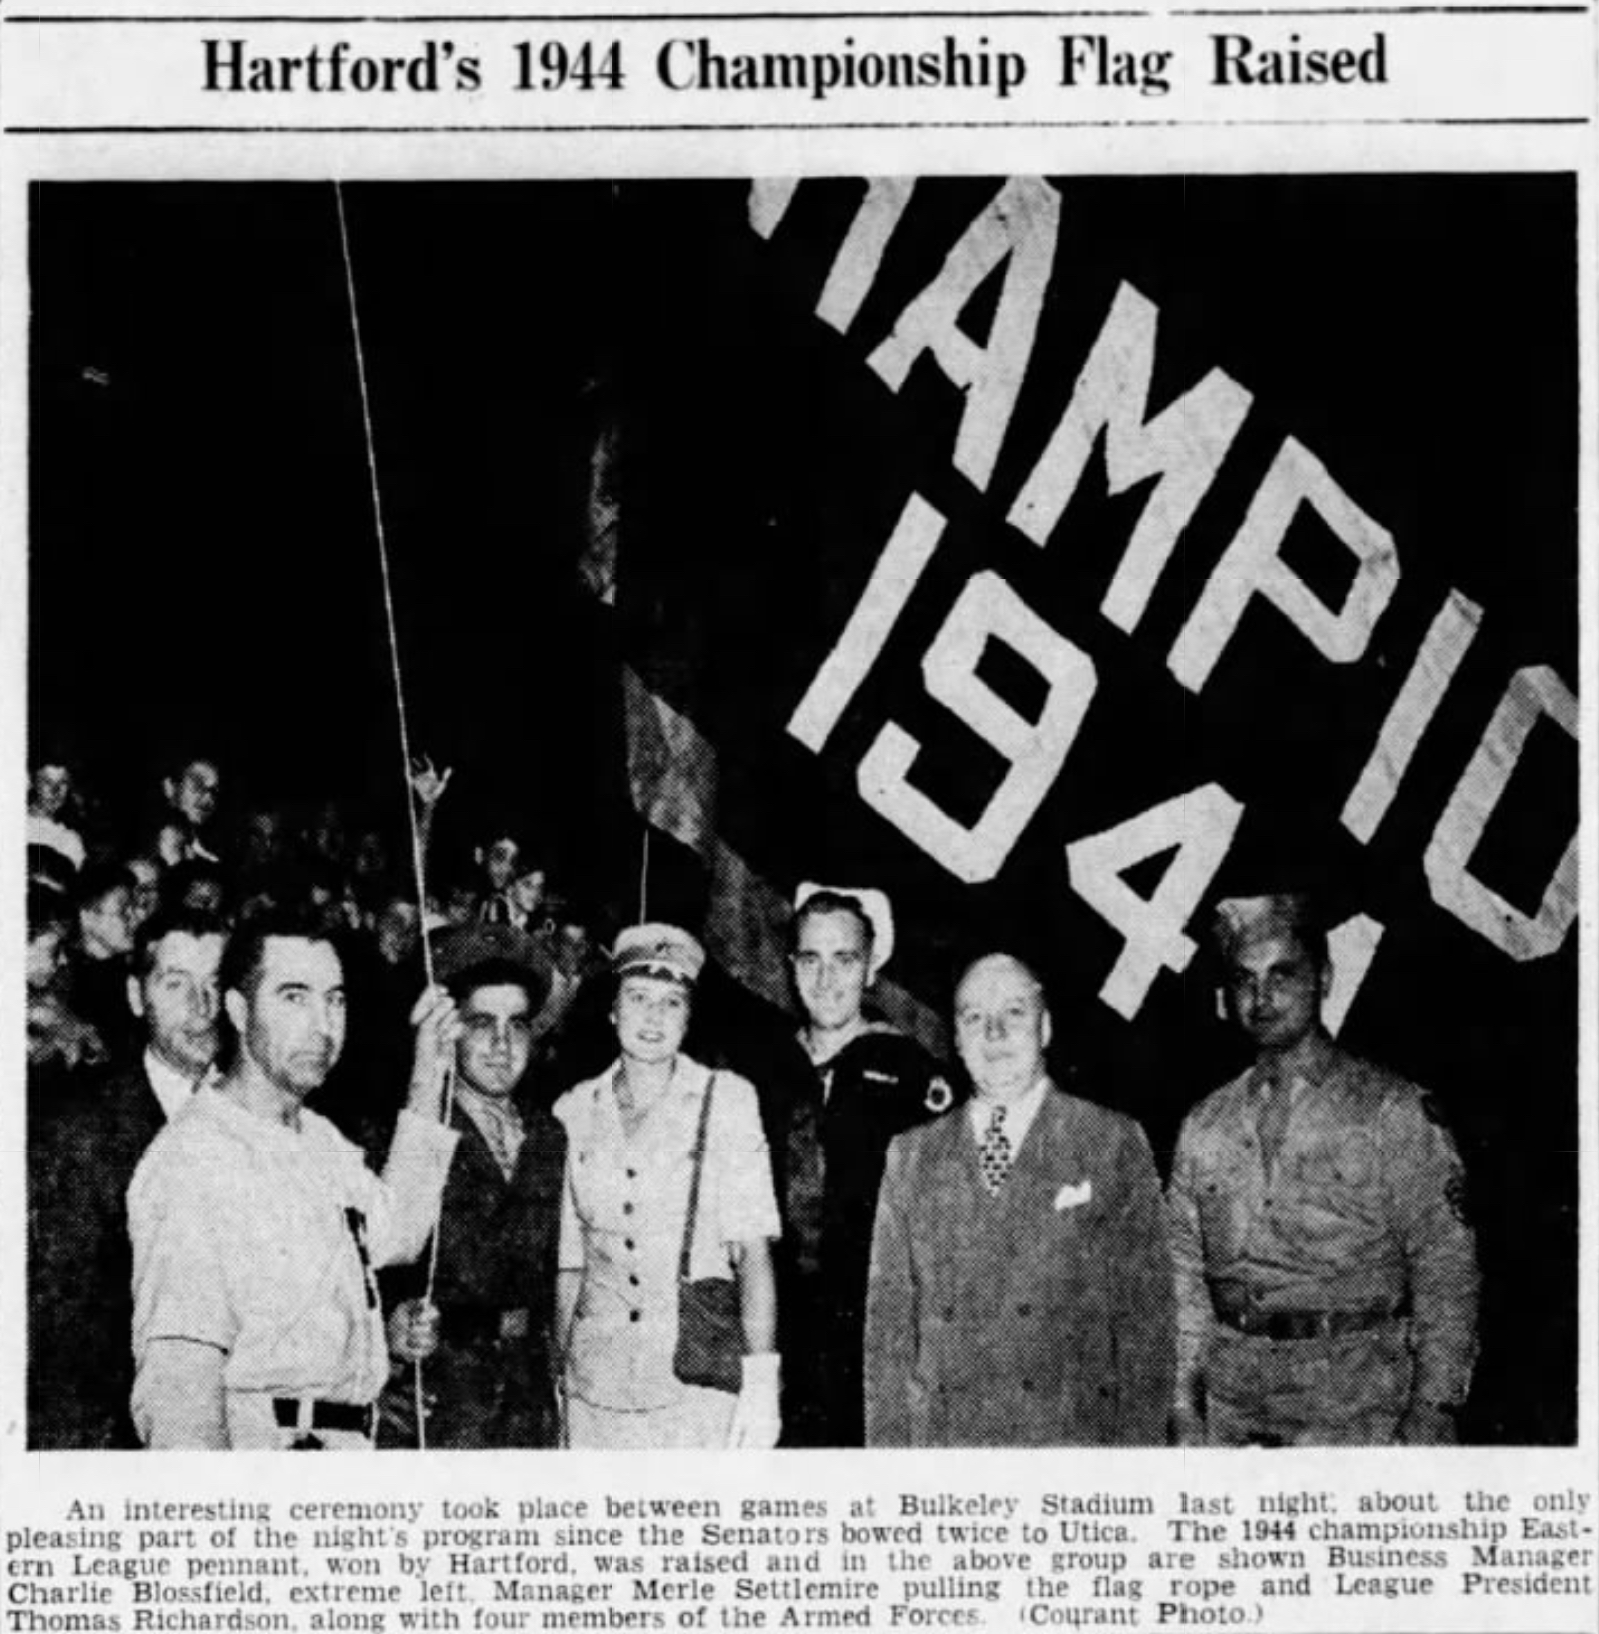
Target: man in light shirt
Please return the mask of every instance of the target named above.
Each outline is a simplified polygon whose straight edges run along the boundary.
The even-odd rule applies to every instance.
[[[30,1135],[30,1446],[110,1447],[135,1445],[127,1404],[131,1383],[131,1255],[126,1222],[126,1189],[139,1160],[162,1126],[185,1107],[218,1053],[220,1001],[218,973],[226,937],[222,922],[212,915],[173,908],[153,915],[140,929],[126,986],[128,1004],[144,1035],[143,1053],[132,1065],[81,1087]]]
[[[303,1106],[340,1057],[345,1033],[344,974],[324,919],[269,902],[235,930],[220,973],[223,1012],[236,1042],[220,1076],[199,1088],[190,1106],[151,1143],[128,1189],[128,1213],[133,1252],[134,1425],[143,1443],[154,1448],[334,1449],[370,1446],[377,1398],[390,1368],[375,1268],[417,1257],[432,1229],[457,1136],[439,1123],[443,1084],[460,1028],[453,1001],[440,988],[426,991],[411,1014],[417,1038],[408,1099],[381,1179],[328,1121]]]
[[[970,1105],[900,1135],[890,1148],[874,1230],[866,1335],[866,1425],[868,1446],[986,1446],[1163,1445],[1174,1362],[1172,1273],[1155,1167],[1143,1132],[1132,1120],[1057,1089],[1044,1060],[1053,1025],[1041,982],[1028,965],[1007,954],[992,954],[969,966],[955,990],[955,1042],[975,1091]]]

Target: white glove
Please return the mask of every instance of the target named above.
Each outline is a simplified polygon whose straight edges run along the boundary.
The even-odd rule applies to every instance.
[[[740,1448],[770,1449],[776,1446],[781,1433],[781,1417],[779,1401],[780,1375],[780,1355],[774,1351],[741,1357],[742,1382],[735,1406],[728,1443],[729,1447]]]

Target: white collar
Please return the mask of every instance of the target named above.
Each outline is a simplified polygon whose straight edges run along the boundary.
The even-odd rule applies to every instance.
[[[1031,1088],[1007,1102],[1002,1103],[974,1095],[969,1104],[969,1115],[974,1135],[980,1142],[986,1133],[994,1111],[1003,1103],[1006,1110],[1005,1131],[1010,1140],[1012,1152],[1019,1151],[1021,1144],[1037,1115],[1050,1088],[1048,1075],[1041,1075]]]
[[[461,1079],[456,1085],[455,1098],[458,1105],[479,1125],[485,1118],[520,1129],[523,1123],[521,1112],[511,1095],[500,1097],[486,1095]]]
[[[189,1103],[200,1080],[183,1074],[159,1058],[151,1047],[146,1047],[143,1059],[144,1071],[165,1117],[170,1120]]]

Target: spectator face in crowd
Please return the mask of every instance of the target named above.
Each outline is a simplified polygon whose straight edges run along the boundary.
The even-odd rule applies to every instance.
[[[521,859],[521,849],[517,840],[506,834],[493,839],[488,845],[477,852],[477,859],[483,870],[489,893],[496,895],[506,892],[517,878]]]
[[[270,868],[281,861],[284,844],[284,825],[282,816],[276,809],[269,807],[258,807],[248,812],[241,827],[241,860],[245,868],[255,870]]]
[[[306,847],[313,855],[336,867],[342,867],[348,848],[348,835],[343,814],[337,802],[330,800],[320,805],[313,813],[305,832]]]
[[[801,909],[797,922],[792,962],[796,989],[811,1027],[829,1033],[858,1026],[870,972],[871,948],[870,927],[863,913],[846,906]]]
[[[67,810],[73,791],[72,773],[67,766],[59,762],[46,762],[35,767],[31,773],[28,806],[29,813],[58,821],[67,821]]]
[[[195,913],[222,915],[226,904],[227,892],[224,877],[217,867],[200,859],[192,859],[169,873],[165,881],[164,892],[166,900],[174,906]]]
[[[341,1054],[346,1030],[344,976],[340,957],[330,941],[309,936],[268,934],[249,938],[255,953],[250,965],[224,993],[224,1008],[239,1041],[240,1064],[291,1101],[301,1101],[324,1083]]]
[[[357,884],[369,888],[375,883],[391,873],[392,862],[387,841],[377,829],[368,828],[361,831],[357,837],[350,863],[351,873]]]
[[[1006,1101],[1027,1092],[1045,1072],[1045,1051],[1051,1038],[1051,1022],[1040,981],[1027,966],[1007,954],[985,956],[970,966],[957,987],[955,999],[955,1027],[957,1050],[979,1096]]]
[[[64,904],[43,896],[37,890],[30,894],[28,905],[28,939],[26,961],[26,984],[30,995],[48,992],[56,986],[63,972],[71,926]]]
[[[159,905],[161,894],[162,869],[156,858],[145,853],[130,858],[125,866],[132,882],[130,900],[130,914],[135,933],[149,920]]]
[[[534,924],[544,904],[546,895],[547,875],[541,867],[530,866],[519,869],[512,881],[510,889],[510,900],[517,913],[523,916],[530,929],[536,928]]]
[[[671,1061],[683,1045],[691,1013],[690,991],[680,982],[651,975],[627,975],[621,979],[611,1017],[623,1056],[646,1066]]]
[[[140,939],[136,972],[128,980],[128,998],[132,1012],[144,1022],[149,1048],[164,1064],[195,1080],[214,1062],[219,1046],[220,991],[219,971],[225,940],[220,923],[205,915],[176,911],[153,923]]]
[[[383,904],[374,922],[374,941],[379,956],[386,965],[396,969],[409,961],[417,949],[419,937],[419,918],[415,904],[404,896],[393,896]]]
[[[1321,1029],[1321,1010],[1331,973],[1324,947],[1288,914],[1274,916],[1222,942],[1229,1003],[1239,1025],[1264,1055],[1288,1052]]]
[[[580,919],[565,917],[559,924],[552,955],[563,976],[579,979],[593,967],[595,947],[588,925]]]
[[[126,956],[133,948],[133,893],[131,879],[123,868],[95,869],[86,872],[78,900],[79,948],[89,960],[97,962]]]
[[[350,889],[349,881],[338,867],[324,858],[318,857],[312,863],[305,874],[305,888],[310,905],[317,919],[324,925],[337,924],[353,931],[361,926],[360,912]]]
[[[163,786],[169,804],[192,832],[203,830],[215,815],[221,784],[220,773],[215,763],[205,758],[195,758],[187,763],[175,776],[166,779]]]
[[[27,993],[26,1034],[29,1067],[58,1063],[68,1067],[99,1063],[106,1053],[98,1034],[64,1002],[60,990],[73,930],[73,916],[63,897],[52,891],[35,887],[27,898],[28,940],[25,970]]]
[[[459,999],[462,1034],[458,1047],[457,1067],[463,1082],[481,1094],[498,1099],[511,1095],[526,1073],[531,1055],[534,1007],[528,990],[521,982],[489,981],[463,991]]]

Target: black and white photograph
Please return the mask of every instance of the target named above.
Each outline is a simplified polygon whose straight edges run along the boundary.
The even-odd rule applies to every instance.
[[[464,180],[40,180],[27,187],[26,1444],[31,1450],[1571,1448],[1580,1418],[1578,860],[1578,182],[1562,172],[1278,173]]]

